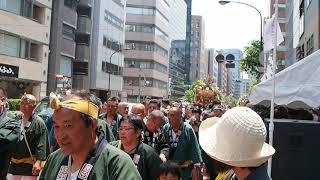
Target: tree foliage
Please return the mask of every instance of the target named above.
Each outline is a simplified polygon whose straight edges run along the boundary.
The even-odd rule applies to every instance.
[[[185,97],[186,101],[190,102],[194,101],[196,94],[196,89],[200,89],[200,88],[205,86],[205,83],[201,80],[197,80],[195,81],[194,81],[189,89],[185,91]]]
[[[260,65],[259,59],[260,49],[260,41],[256,40],[254,41],[252,41],[250,45],[245,47],[244,54],[245,54],[243,59],[241,59],[240,64],[240,68],[245,71],[249,74],[250,74],[256,79],[260,79],[261,74],[258,69]]]

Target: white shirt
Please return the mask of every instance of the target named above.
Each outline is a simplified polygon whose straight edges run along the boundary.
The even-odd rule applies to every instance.
[[[78,170],[73,173],[71,173],[71,180],[76,180],[80,169]]]

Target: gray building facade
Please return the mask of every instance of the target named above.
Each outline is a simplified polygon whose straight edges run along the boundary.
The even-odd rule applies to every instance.
[[[207,63],[207,61],[205,61],[204,54],[205,49],[204,44],[204,20],[202,16],[193,15],[192,18],[192,46],[191,65],[190,78],[191,82],[196,81],[194,80],[204,79],[207,74],[207,67],[204,61]]]
[[[242,59],[243,55],[243,53],[238,49],[223,49],[219,52],[225,57],[230,54],[232,54],[235,58],[234,65],[235,63],[235,68],[230,68],[228,71],[228,85],[230,90],[230,94],[234,94],[232,95],[236,98],[239,98],[241,94],[240,91],[240,82],[241,84],[240,75],[240,59]]]
[[[63,75],[64,79],[64,83],[63,87],[66,89],[89,89],[89,69],[91,57],[90,48],[91,42],[92,12],[93,0],[54,0],[52,6],[53,11],[52,16],[50,44],[49,47],[50,48],[48,72],[48,92],[56,91],[57,87],[56,80],[56,75]]]
[[[126,93],[123,93],[123,76],[124,55],[122,51],[124,45],[125,13],[125,6],[126,8],[125,0],[94,0],[94,10],[92,34],[92,46],[91,44],[92,54],[90,72],[90,90],[100,97],[102,100],[106,100],[109,96],[117,96],[126,99]]]
[[[170,6],[167,0],[128,0],[127,3],[126,11],[125,44],[126,48],[132,48],[132,50],[126,51],[124,52],[125,56],[123,75],[123,86],[127,94],[127,100],[130,102],[141,102],[145,97],[158,98],[168,97],[168,83],[169,77],[168,75],[170,43],[169,36],[170,31],[169,26],[170,10]]]
[[[170,26],[170,32],[169,34],[171,42],[169,65],[170,91],[169,89],[171,99],[176,99],[180,98],[184,96],[184,85],[188,83],[186,83],[186,77],[187,75],[185,69],[185,62],[186,38],[187,8],[187,4],[185,0],[178,0],[174,1],[168,1],[170,6],[170,18],[169,22]]]
[[[47,85],[48,65],[50,30],[51,21],[52,1],[44,0],[23,1],[21,0],[0,0],[0,86],[8,91],[7,92],[8,98],[20,98],[25,93],[33,94],[38,100],[46,95]]]

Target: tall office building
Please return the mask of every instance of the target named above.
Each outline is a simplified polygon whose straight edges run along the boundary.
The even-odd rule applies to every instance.
[[[117,96],[126,99],[128,94],[123,93],[123,78],[122,76],[124,60],[124,56],[122,50],[124,46],[125,12],[125,0],[95,0],[94,6],[92,36],[92,45],[91,43],[92,54],[90,72],[90,89],[103,100],[106,100],[110,96]]]
[[[207,58],[208,62],[208,74],[209,74],[213,77],[214,81],[213,84],[214,82],[217,86],[218,85],[218,81],[219,77],[218,68],[219,64],[216,60],[215,58],[217,55],[217,53],[215,49],[211,48],[207,50],[208,56],[207,54],[208,60]]]
[[[191,48],[192,42],[192,10],[192,0],[185,0],[187,4],[187,10],[186,35],[186,39],[185,56],[185,64],[186,80],[185,84],[191,84],[191,78],[190,80],[191,74],[191,61],[192,63],[191,55],[192,51],[191,53],[192,47]]]
[[[171,99],[176,99],[184,97],[184,85],[187,84],[186,77],[187,75],[185,69],[185,65],[186,35],[187,11],[187,4],[185,0],[176,0],[174,1],[168,1],[170,6],[170,16],[169,23],[170,31],[169,35],[171,42],[169,65],[169,69],[170,87],[169,94]]]
[[[132,48],[132,50],[124,51],[125,58],[123,74],[124,82],[124,88],[128,94],[127,99],[131,102],[141,102],[145,96],[153,98],[162,98],[168,96],[168,82],[169,52],[170,48],[169,33],[170,4],[165,0],[142,0],[138,1],[134,0],[128,0],[126,10],[126,29],[125,44],[127,48]]]
[[[304,0],[300,0],[298,5],[298,2],[295,2],[294,6],[294,12],[300,16],[298,17],[294,20],[299,22],[299,36],[295,36],[297,41],[298,39],[299,41],[297,47],[296,45],[297,53],[297,59],[300,60],[305,57],[311,54],[320,48],[320,2],[318,1]]]
[[[234,68],[230,68],[228,74],[229,80],[229,84],[227,84],[231,87],[230,89],[230,93],[231,95],[232,93],[235,98],[239,98],[240,96],[240,59],[242,59],[243,55],[243,53],[238,49],[222,49],[221,52],[225,57],[229,54],[231,54],[235,57],[235,61],[234,62],[235,66]]]
[[[7,89],[8,97],[11,98],[20,98],[25,92],[35,95],[37,99],[45,96],[47,87],[48,63],[50,31],[52,1],[44,0],[25,1],[19,0],[1,0],[0,3],[0,87]]]
[[[277,67],[278,67],[277,71],[280,71],[284,69],[285,67],[285,59],[287,51],[287,48],[285,43],[287,40],[286,19],[287,21],[286,16],[286,0],[278,0],[278,20],[280,27],[282,35],[283,33],[284,38],[284,42],[283,42],[278,46],[277,47]],[[270,13],[272,16],[275,12],[275,0],[271,0],[270,7]]]
[[[48,92],[56,91],[57,87],[56,75],[63,75],[64,79],[63,89],[68,89],[72,88],[77,89],[89,89],[89,68],[91,65],[91,54],[90,49],[91,43],[92,11],[93,0],[57,0],[53,2],[53,8],[51,29],[49,62],[48,75]]]
[[[245,96],[243,95],[248,95],[249,91],[250,83],[251,82],[247,73],[243,72],[241,72],[240,81],[240,97]]]
[[[190,78],[191,82],[195,81],[196,80],[203,79],[206,77],[207,73],[207,66],[204,59],[204,53],[205,49],[204,45],[204,41],[205,33],[204,35],[205,29],[204,20],[202,16],[193,15],[192,18],[192,46],[191,65]]]

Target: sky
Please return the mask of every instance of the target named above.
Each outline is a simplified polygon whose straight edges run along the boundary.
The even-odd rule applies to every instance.
[[[252,40],[260,40],[260,17],[258,12],[252,8],[248,6],[236,3],[230,3],[225,5],[221,5],[217,2],[220,0],[193,0],[192,9],[192,15],[199,15],[204,17],[205,23],[205,42],[206,48],[223,49],[237,48],[243,51],[245,46],[248,46]],[[246,3],[251,5],[257,8],[261,13],[263,18],[269,16],[269,6],[270,0],[237,0],[235,1]]]

